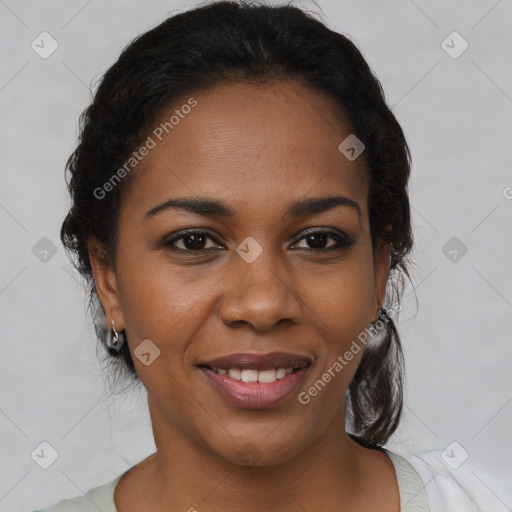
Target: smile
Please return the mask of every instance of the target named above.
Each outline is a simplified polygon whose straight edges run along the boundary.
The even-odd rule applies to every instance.
[[[211,368],[221,375],[227,375],[235,380],[242,381],[245,383],[255,382],[266,383],[271,383],[283,378],[287,374],[292,372],[294,368],[290,367],[286,368],[281,367],[279,368],[272,369],[257,371],[259,370],[247,369],[241,370],[238,368],[225,369],[217,368]]]
[[[312,364],[312,358],[297,355],[281,353],[274,353],[270,354],[236,354],[222,357],[197,366],[213,388],[232,404],[240,408],[259,409],[278,406],[294,393],[300,385]]]

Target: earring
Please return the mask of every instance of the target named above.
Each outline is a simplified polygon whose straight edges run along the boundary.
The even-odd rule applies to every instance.
[[[117,355],[120,351],[125,339],[123,334],[116,331],[115,327],[114,320],[112,320],[112,328],[109,340],[107,340],[107,348],[108,352],[112,355]]]

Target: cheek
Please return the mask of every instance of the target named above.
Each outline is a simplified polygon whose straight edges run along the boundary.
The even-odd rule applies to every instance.
[[[127,328],[139,336],[147,337],[151,334],[162,343],[170,337],[174,339],[172,332],[173,327],[181,328],[182,321],[200,302],[207,290],[204,282],[195,276],[193,270],[189,269],[184,270],[171,266],[161,253],[133,252],[119,264],[118,273],[119,288],[122,307]]]
[[[199,282],[184,282],[178,274],[169,271],[169,266],[147,257],[138,259],[134,252],[132,257],[126,258],[118,267],[118,283],[126,331],[133,360],[139,375],[145,386],[149,388],[159,385],[158,381],[164,377],[167,382],[184,381],[183,369],[187,354],[187,347],[198,325],[197,317],[194,313],[205,293]],[[148,347],[158,355],[148,367],[137,356],[143,346],[143,341],[149,339],[157,348]]]
[[[337,266],[332,266],[324,272],[302,277],[298,275],[299,281],[303,281],[304,299],[307,306],[329,330],[331,335],[342,334],[344,338],[346,334],[353,334],[366,327],[370,319],[372,299],[374,293],[373,278],[373,270],[371,264],[362,257],[352,259]]]
[[[364,351],[364,346],[359,337],[369,325],[370,303],[373,289],[367,268],[363,265],[351,265],[351,271],[334,273],[328,278],[322,280],[317,292],[310,299],[308,305],[313,313],[312,320],[315,324],[315,331],[320,334],[322,342],[317,346],[317,366],[309,381],[309,386],[305,388],[299,397],[299,403],[312,404],[309,413],[314,417],[325,418],[325,410],[338,411],[343,407],[346,391],[357,369]]]
[[[317,369],[313,380],[322,379],[328,389],[324,395],[324,400],[340,403],[362,357],[364,346],[360,337],[366,330],[371,320],[371,307],[374,290],[372,261],[361,254],[359,258],[350,259],[336,269],[332,267],[323,275],[317,274],[314,280],[316,286],[309,285],[306,303],[316,326],[316,331],[321,333],[323,344],[319,348]]]

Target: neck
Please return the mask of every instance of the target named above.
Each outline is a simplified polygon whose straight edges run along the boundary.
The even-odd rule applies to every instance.
[[[181,430],[169,431],[168,424],[152,410],[152,421],[157,451],[155,455],[146,461],[146,478],[148,493],[147,500],[151,500],[151,510],[221,511],[242,510],[246,512],[260,512],[265,509],[286,511],[329,510],[347,511],[356,509],[363,485],[363,448],[346,436],[344,414],[334,415],[331,423],[324,433],[298,454],[277,464],[257,465],[242,465],[230,462],[207,450]],[[244,460],[250,464],[250,452]]]

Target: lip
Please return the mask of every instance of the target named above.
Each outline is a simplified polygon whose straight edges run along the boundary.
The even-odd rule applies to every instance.
[[[216,390],[232,404],[241,408],[252,409],[258,409],[276,407],[290,397],[300,385],[313,363],[313,357],[283,352],[276,352],[259,354],[243,352],[226,355],[197,364],[197,366]],[[289,368],[293,368],[292,372],[287,374],[282,378],[270,383],[254,382],[248,383],[231,378],[228,374],[219,374],[213,368],[229,369],[236,368],[240,369],[263,370],[274,368]]]
[[[271,383],[259,383],[261,382],[247,383],[231,378],[228,374],[223,375],[218,373],[207,366],[202,366],[200,369],[217,391],[221,393],[230,403],[241,408],[250,409],[262,409],[278,406],[294,393],[301,383],[311,366],[302,367],[293,371],[282,378]]]
[[[295,369],[303,368],[310,365],[314,362],[311,357],[291,353],[279,352],[266,353],[262,354],[261,353],[236,353],[223,356],[196,365],[201,367],[206,366],[212,368],[221,368],[228,369],[232,368],[262,370],[281,367],[286,368],[291,367]]]

